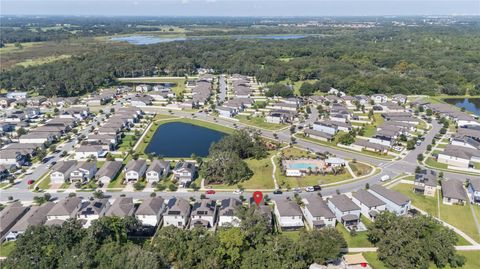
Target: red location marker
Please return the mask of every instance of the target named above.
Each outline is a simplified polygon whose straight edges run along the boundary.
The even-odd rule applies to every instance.
[[[256,204],[258,205],[262,202],[263,198],[263,193],[260,191],[255,191],[253,194],[253,198]]]

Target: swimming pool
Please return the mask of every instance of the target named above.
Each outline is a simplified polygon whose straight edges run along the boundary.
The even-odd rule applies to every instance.
[[[289,168],[292,169],[306,169],[310,168],[313,169],[317,167],[317,166],[313,164],[303,163],[293,163],[289,165]]]

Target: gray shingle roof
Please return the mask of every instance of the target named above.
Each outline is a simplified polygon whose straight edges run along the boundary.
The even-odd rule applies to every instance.
[[[164,205],[164,199],[161,197],[152,197],[144,200],[139,207],[136,212],[136,215],[156,215],[160,212],[163,211]]]
[[[164,215],[178,215],[185,216],[189,214],[191,206],[190,205],[187,201],[181,198],[173,198],[168,201],[167,206],[167,210]]]
[[[450,180],[446,180],[442,181],[442,193],[444,197],[462,200],[467,200],[467,195],[462,183],[462,182],[459,181],[454,179],[448,179]]]
[[[52,208],[47,214],[47,216],[67,216],[65,215],[71,216],[75,213],[76,209],[83,199],[79,197],[68,197],[56,203]]]
[[[46,220],[46,214],[52,209],[55,204],[52,202],[48,202],[40,206],[32,206],[30,210],[13,226],[11,230],[14,231],[25,231],[29,226],[42,225]]]
[[[325,201],[319,197],[316,197],[312,198],[307,198],[308,202],[305,206],[312,215],[314,217],[334,218],[335,216],[331,210],[328,207]]]
[[[102,177],[104,176],[108,177],[112,179],[117,175],[120,170],[122,166],[122,162],[118,161],[106,161],[103,166],[97,171],[96,175],[95,175],[97,179]]]
[[[105,215],[108,216],[116,216],[121,217],[132,216],[134,212],[135,208],[135,206],[133,202],[133,198],[129,197],[120,197],[115,200],[111,206],[107,211]]]
[[[73,160],[70,160],[66,161],[60,161],[52,167],[52,171],[63,173],[67,172],[67,171],[77,164],[77,161]]]
[[[220,214],[222,216],[234,216],[235,214],[236,209],[240,207],[242,205],[241,201],[235,198],[227,198],[229,199],[224,199],[221,201]]]
[[[152,171],[154,171],[158,173],[161,173],[161,171],[166,169],[166,168],[170,166],[170,162],[169,161],[159,160],[152,161],[152,162],[147,170],[147,172]]]
[[[134,171],[138,172],[142,166],[146,165],[146,160],[139,159],[137,160],[130,160],[126,166],[125,169],[125,171]]]
[[[199,202],[194,203],[192,210],[192,215],[197,216],[213,216],[215,213],[216,208],[216,204],[214,200],[208,199],[204,199]]]
[[[355,192],[351,195],[367,207],[372,207],[384,205],[386,204],[381,200],[372,194],[365,190],[362,189]]]
[[[1,211],[0,212],[0,236],[3,236],[18,219],[19,218],[24,214],[27,209],[27,207],[21,206],[23,205],[19,202],[14,202],[6,207]]]
[[[380,185],[377,184],[370,187],[370,190],[373,191],[388,200],[398,205],[403,205],[409,202],[410,198],[400,193],[386,188]]]
[[[299,206],[296,202],[290,200],[282,199],[278,199],[280,200],[275,200],[276,206],[277,209],[281,216],[302,216],[302,214],[301,210]]]
[[[329,200],[336,208],[343,212],[356,210],[360,210],[360,207],[355,204],[352,200],[345,195],[343,194],[341,194],[331,197]]]

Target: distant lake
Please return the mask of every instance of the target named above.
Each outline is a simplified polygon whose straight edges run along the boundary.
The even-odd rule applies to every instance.
[[[480,116],[480,98],[446,98],[448,99],[443,99],[446,103],[454,105],[460,108],[465,108],[465,110],[473,113]]]
[[[148,45],[152,44],[172,42],[177,41],[198,40],[214,38],[220,38],[243,39],[269,39],[278,40],[299,39],[307,37],[306,35],[235,35],[225,36],[191,37],[163,37],[159,36],[137,35],[128,36],[116,37],[111,38],[112,41],[118,41],[125,42],[136,45]]]
[[[198,156],[203,157],[208,156],[208,151],[212,143],[218,141],[227,134],[207,128],[198,126],[191,124],[179,122],[173,122],[160,125],[154,134],[150,142],[146,148],[144,153],[155,153],[159,156],[172,157],[190,157],[193,152]]]

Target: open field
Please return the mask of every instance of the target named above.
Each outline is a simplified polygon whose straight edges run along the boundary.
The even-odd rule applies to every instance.
[[[175,92],[177,95],[186,91],[186,81],[185,77],[139,77],[137,78],[118,78],[119,81],[123,83],[136,84],[140,84],[145,83],[149,84],[160,83],[175,83],[175,86],[171,88],[173,92]]]
[[[242,115],[238,115],[234,118],[236,118],[242,123],[246,124],[265,129],[270,130],[278,130],[283,128],[287,126],[288,125],[280,124],[268,123],[266,122],[264,117],[251,117],[247,118],[247,116]]]

